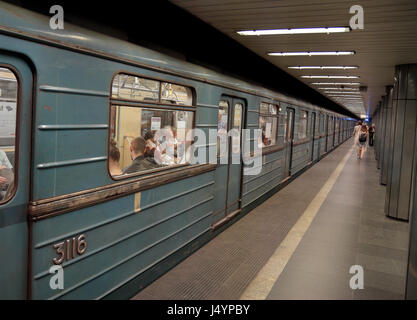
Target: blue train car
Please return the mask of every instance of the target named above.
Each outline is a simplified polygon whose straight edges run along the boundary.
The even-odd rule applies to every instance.
[[[132,296],[277,191],[348,138],[352,131],[352,120],[323,108],[164,55],[111,37],[66,24],[64,30],[50,30],[48,18],[5,3],[0,3],[0,156],[3,160],[0,171],[0,299],[124,299]],[[260,129],[260,141],[251,141],[262,145],[261,163],[256,164],[221,162],[222,157],[229,159],[240,152],[243,129]],[[172,133],[172,139],[163,140],[167,147],[171,141],[176,151],[175,159],[157,148],[150,147],[156,140],[154,133],[163,128]],[[64,274],[64,288],[51,286],[52,266],[60,266]],[[195,153],[207,158],[206,163],[194,163],[179,148],[192,146]],[[216,139],[232,128],[237,135],[226,136],[232,147],[223,151]],[[212,140],[185,137],[185,133],[199,128],[208,138],[213,131],[218,135]],[[157,162],[134,162],[141,157],[139,149],[154,153]],[[244,174],[245,170],[251,170],[257,174]]]

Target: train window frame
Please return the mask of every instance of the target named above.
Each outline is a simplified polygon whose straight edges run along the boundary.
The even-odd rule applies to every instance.
[[[153,77],[146,75],[134,73],[122,70],[115,72],[111,79],[109,101],[109,112],[108,123],[109,123],[107,147],[108,147],[107,158],[107,168],[108,174],[113,181],[130,181],[131,178],[151,177],[155,174],[167,174],[178,169],[193,166],[190,162],[171,165],[164,167],[158,167],[129,174],[117,175],[112,175],[110,171],[110,146],[111,142],[112,112],[112,107],[126,107],[146,109],[150,110],[169,111],[176,111],[193,112],[192,128],[189,130],[195,130],[197,109],[196,104],[196,88],[188,83],[183,83],[175,81],[171,81],[164,78]],[[158,98],[158,101],[146,101],[126,99],[117,98],[113,98],[112,92],[114,79],[121,74],[160,82]],[[176,105],[171,103],[164,103],[161,96],[162,88],[161,90],[162,83],[168,83],[184,87],[190,89],[191,95],[191,104],[189,105],[180,104]]]
[[[16,97],[16,111],[15,122],[14,149],[14,160],[12,164],[13,174],[13,185],[12,189],[8,190],[6,194],[5,193],[5,198],[0,200],[0,205],[2,206],[8,203],[14,199],[16,195],[18,189],[19,179],[19,161],[20,139],[20,115],[22,96],[21,97],[22,88],[21,83],[22,83],[20,75],[17,69],[11,65],[7,64],[0,64],[0,68],[7,69],[14,75],[17,84]]]
[[[261,118],[261,117],[268,118],[275,118],[276,120],[275,135],[275,143],[267,146],[263,146],[262,148],[263,152],[273,151],[274,150],[278,147],[279,139],[279,122],[281,114],[282,108],[281,103],[276,101],[270,102],[264,101],[260,101],[259,105],[258,114],[258,126],[262,131],[262,128],[260,124]],[[261,111],[261,105],[264,105],[262,104],[267,105],[267,112],[265,112],[265,113]],[[275,107],[276,109],[275,114],[271,113],[271,107]]]

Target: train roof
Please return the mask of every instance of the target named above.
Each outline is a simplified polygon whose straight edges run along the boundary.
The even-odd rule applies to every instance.
[[[52,30],[49,25],[50,17],[0,1],[0,32],[31,40],[86,53],[147,68],[219,85],[241,91],[248,92],[303,107],[314,108],[324,108],[293,97],[287,96],[251,83],[228,76],[222,74],[201,66],[190,63],[126,41],[64,22],[64,29],[58,30]],[[330,110],[326,110],[331,113],[338,114]]]

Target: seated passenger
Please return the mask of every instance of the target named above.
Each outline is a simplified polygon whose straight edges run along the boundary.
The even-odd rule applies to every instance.
[[[146,140],[145,157],[154,157],[155,149],[156,149],[156,145],[154,141],[154,134],[151,132],[146,132],[144,136],[145,142]]]
[[[130,151],[131,157],[133,161],[132,164],[123,170],[123,174],[129,174],[151,169],[158,167],[157,163],[150,157],[145,157],[146,141],[141,137],[137,137],[131,142],[130,147]]]
[[[109,146],[109,170],[111,175],[113,176],[122,175],[123,173],[120,167],[119,160],[120,162],[120,152],[116,145],[116,142],[112,139]]]
[[[171,126],[165,126],[163,130],[158,130],[155,135],[156,145],[154,156],[155,161],[159,164],[164,165],[175,165],[175,139],[173,131]]]
[[[0,200],[4,199],[7,195],[8,191],[10,191],[13,187],[14,174],[13,173],[13,168],[4,151],[0,149]]]

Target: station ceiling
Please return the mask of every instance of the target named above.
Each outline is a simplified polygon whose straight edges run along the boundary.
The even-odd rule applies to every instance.
[[[356,2],[341,0],[281,0],[277,1],[253,0],[170,0],[171,2],[212,26],[286,72],[300,80],[337,103],[342,105],[358,116],[365,115],[372,115],[379,101],[386,91],[386,86],[393,85],[395,66],[400,64],[417,63],[417,0],[363,0]],[[333,27],[348,27],[350,19],[354,14],[348,13],[352,5],[361,5],[364,12],[364,28],[342,33],[322,34],[307,34],[252,36],[240,36],[236,31],[275,29]],[[361,86],[367,87],[366,92],[361,92],[363,107],[352,104],[347,99],[330,97],[332,94],[317,88],[330,86],[311,84],[314,82],[359,82]],[[339,56],[268,56],[268,52],[299,52],[302,51],[354,51],[355,55]],[[288,66],[357,66],[359,69],[339,70],[307,70],[289,69]],[[343,75],[358,76],[358,79],[313,79],[300,77],[306,75]],[[346,88],[359,88],[347,84]]]

